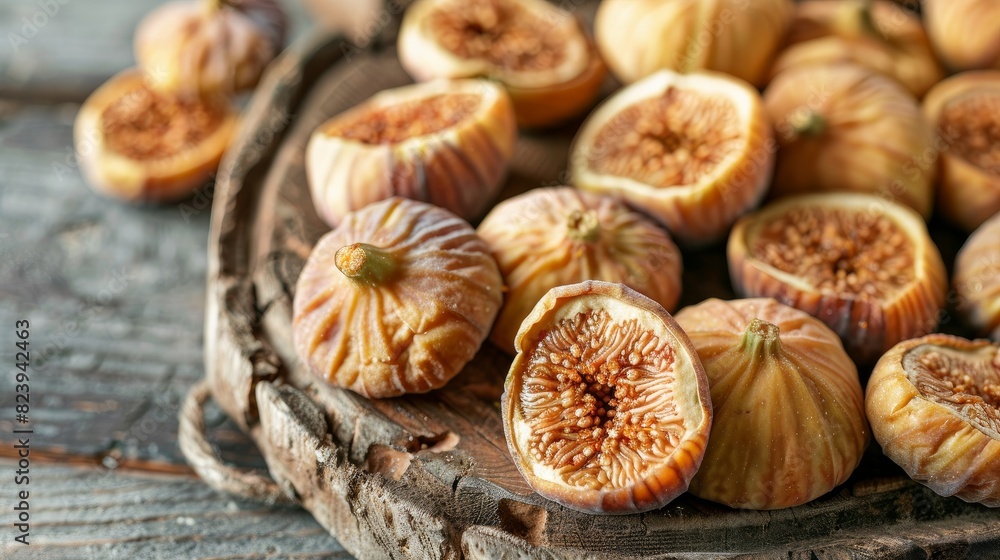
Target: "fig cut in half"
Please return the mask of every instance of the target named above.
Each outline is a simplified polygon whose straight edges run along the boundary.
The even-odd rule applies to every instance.
[[[501,405],[505,435],[513,461],[531,487],[544,497],[581,512],[599,514],[633,513],[659,508],[685,491],[702,461],[711,424],[711,408],[708,381],[697,354],[686,335],[660,305],[621,284],[589,281],[550,290],[524,321],[514,344],[518,353],[506,379]]]
[[[974,329],[978,335],[989,336],[996,341],[1000,341],[1000,212],[976,230],[963,247],[956,258],[953,283],[959,298],[956,306],[968,325]]]
[[[514,147],[517,131],[510,99],[502,88],[485,80],[442,80],[386,90],[355,107],[328,120],[313,132],[306,149],[307,177],[316,211],[329,225],[336,226],[345,214],[374,202],[397,196],[433,203],[469,220],[480,217],[501,188]]]
[[[977,502],[992,507],[1000,507],[1000,345],[984,340],[971,341],[948,335],[930,335],[900,343],[881,358],[869,381],[866,397],[866,409],[873,433],[886,455],[904,469],[910,477],[944,496],[956,496],[968,502]]]
[[[74,141],[82,172],[90,185],[98,192],[132,202],[167,202],[182,199],[206,182],[215,170],[235,130],[238,119],[237,113],[229,102],[221,98],[180,97],[151,88],[143,74],[134,70],[127,70],[113,77],[94,92],[82,105],[74,123]]]
[[[515,106],[518,124],[530,128],[551,126],[581,114],[593,103],[605,76],[605,67],[590,38],[573,15],[543,0],[417,0],[406,12],[399,32],[398,47],[400,61],[409,74],[420,82],[440,78],[464,78],[485,77],[499,82],[507,88]]]
[[[584,192],[568,187],[533,190],[500,203],[484,219],[477,232],[489,246],[498,263],[506,284],[505,301],[491,335],[492,343],[512,354],[514,338],[524,319],[550,288],[591,280],[623,283],[654,300],[669,311],[675,309],[681,290],[681,254],[667,233],[657,224],[613,198]]]
[[[627,203],[661,222],[679,242],[688,246],[708,244],[722,237],[737,217],[757,204],[766,191],[777,149],[759,94],[746,82],[720,74],[705,73],[682,75],[663,69],[615,93],[589,116],[574,141],[570,158],[570,168],[575,185],[582,189],[623,198]]]
[[[823,321],[840,336],[848,353],[860,367],[872,364],[887,350],[900,341],[933,332],[944,304],[947,279],[945,267],[921,217],[909,208],[869,195],[838,193],[800,196],[780,200],[740,220],[733,229],[728,244],[727,253],[733,286],[743,297],[772,297],[785,304],[801,309]]]

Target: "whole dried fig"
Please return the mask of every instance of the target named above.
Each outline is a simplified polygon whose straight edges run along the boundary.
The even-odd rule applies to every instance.
[[[698,355],[685,334],[659,304],[621,284],[591,281],[551,289],[525,320],[514,342],[518,353],[507,376],[501,402],[504,430],[511,456],[524,478],[539,494],[569,508],[589,513],[632,513],[659,508],[684,492],[702,460],[712,419],[707,380]]]
[[[924,116],[938,130],[935,146],[940,152],[940,170],[938,196],[938,209],[944,217],[970,233],[989,218],[1000,211],[1000,71],[983,71],[962,73],[939,83],[926,96],[923,106]]]
[[[978,334],[991,337],[1000,342],[1000,212],[979,227],[967,241],[957,256],[954,271],[954,285],[959,298],[956,306],[967,322]]]
[[[887,1],[855,0],[808,0],[797,4],[786,45],[776,59],[771,71],[772,76],[796,67],[814,67],[828,64],[849,62],[865,66],[873,71],[894,78],[915,96],[920,97],[945,75],[935,57],[923,26],[918,16],[900,6]]]
[[[490,338],[499,347],[513,354],[514,338],[524,319],[550,288],[589,280],[598,280],[622,283],[651,298],[669,311],[676,306],[681,290],[681,255],[668,234],[653,222],[613,198],[582,192],[569,187],[534,189],[500,203],[486,217],[477,230],[496,258],[506,285],[505,299]]]
[[[598,93],[605,74],[605,67],[590,39],[578,21],[569,13],[543,0],[417,0],[406,12],[399,32],[398,50],[401,63],[411,76],[420,81],[442,78],[486,77],[504,84],[511,97],[516,111],[518,125],[524,127],[542,127],[554,125],[581,114],[592,104]]]
[[[681,310],[675,317],[698,352],[709,379],[713,409],[713,429],[702,466],[690,484],[691,494],[733,507],[770,510],[803,504],[823,495],[847,480],[858,464],[871,438],[864,412],[864,398],[856,367],[847,355],[837,334],[816,318],[770,299],[747,299],[728,302],[714,299]]]
[[[983,340],[972,341],[948,335],[930,335],[900,343],[882,357],[869,380],[865,403],[873,434],[887,456],[903,468],[910,477],[944,496],[956,496],[968,502],[978,502],[991,507],[1000,507],[1000,345]]]
[[[277,0],[178,0],[161,6],[146,16],[136,29],[134,49],[137,62],[150,77],[154,86],[162,90],[188,95],[228,94],[252,88],[257,84],[266,66],[283,47],[287,23],[286,16]]]
[[[759,94],[745,82],[724,75],[705,73],[683,75],[664,70],[626,87],[609,98],[588,117],[574,140],[569,163],[575,185],[582,189],[621,197],[633,207],[651,216],[667,227],[675,239],[687,245],[704,245],[722,237],[737,217],[757,204],[766,191],[777,149]]]
[[[293,340],[298,356],[319,376],[332,384],[372,398],[382,398],[431,391],[450,381],[475,354],[489,332],[502,300],[502,279],[487,247],[468,224],[446,210],[424,203],[395,197],[346,215],[341,225],[318,241],[298,279],[293,304]]]
[[[769,297],[807,312],[823,321],[840,336],[848,353],[860,365],[871,365],[884,352],[900,341],[932,332],[937,326],[944,303],[947,280],[946,271],[940,255],[919,215],[908,208],[870,195],[836,193],[793,197],[778,201],[740,220],[733,228],[727,248],[730,274],[736,293],[746,297]]]
[[[937,53],[947,65],[956,70],[1000,69],[1000,5],[996,0],[923,0],[924,21],[933,46]]]
[[[773,58],[784,36],[792,11],[792,3],[786,0],[605,0],[600,5],[595,20],[595,33],[600,52],[616,76],[625,83],[631,83],[663,69],[686,73],[701,70],[712,70],[727,73],[757,85],[764,84]]]
[[[480,217],[501,188],[514,147],[517,133],[511,101],[502,88],[485,80],[443,80],[382,91],[363,103],[330,119],[313,132],[306,150],[306,171],[314,205],[320,217],[335,227],[346,213],[363,207],[367,204],[394,196],[400,196],[432,203],[447,209],[468,220]]]
[[[206,182],[217,167],[239,120],[235,109],[227,100],[220,98],[186,98],[155,90],[148,86],[145,75],[135,70],[127,70],[110,79],[87,98],[79,110],[74,125],[74,142],[82,173],[93,188],[101,193],[133,202],[164,202],[182,199]]]
[[[891,79],[854,64],[836,64],[794,68],[778,76],[765,91],[764,102],[780,145],[771,193],[772,197],[819,192],[854,192],[874,194],[911,206],[926,218],[931,214],[934,196],[933,190],[938,154],[933,148],[933,132],[912,95]]]

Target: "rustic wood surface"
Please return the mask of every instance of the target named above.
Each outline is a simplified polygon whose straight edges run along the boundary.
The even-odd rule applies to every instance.
[[[504,442],[497,403],[509,358],[487,344],[463,373],[443,389],[427,394],[373,402],[315,381],[290,349],[290,307],[295,280],[312,245],[327,229],[311,211],[304,175],[303,149],[309,134],[320,122],[380,90],[410,82],[390,49],[353,56],[318,76],[308,66],[313,57],[328,57],[336,45],[316,44],[297,67],[290,64],[255,102],[249,113],[250,128],[221,172],[212,235],[209,298],[209,377],[220,405],[250,433],[262,448],[272,475],[359,557],[495,558],[499,557],[580,558],[628,557],[699,558],[707,556],[822,557],[839,558],[872,557],[977,556],[1000,547],[1000,516],[987,508],[937,496],[910,480],[873,445],[853,478],[829,494],[805,506],[770,512],[736,511],[685,495],[663,509],[641,515],[606,517],[577,514],[534,495],[512,465]],[[572,129],[521,136],[503,197],[560,181]],[[732,295],[720,246],[686,254],[683,304]],[[254,126],[263,130],[281,120],[282,111],[291,116],[288,132],[276,150],[255,140]],[[949,263],[961,242],[960,234],[934,223],[935,234]],[[300,105],[296,96],[304,88],[310,91]],[[948,315],[945,329],[957,328]]]

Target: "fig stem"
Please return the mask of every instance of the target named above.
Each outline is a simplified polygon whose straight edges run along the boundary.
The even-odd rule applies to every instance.
[[[339,248],[335,255],[335,265],[345,276],[363,284],[376,285],[383,283],[389,279],[397,269],[397,263],[390,253],[367,243],[357,243]]]
[[[587,242],[595,242],[600,236],[600,224],[596,213],[592,210],[584,212],[575,209],[567,218],[567,224],[569,235],[576,240]]]
[[[824,133],[827,125],[824,117],[815,111],[808,110],[796,112],[789,119],[789,124],[798,136],[816,137]]]
[[[887,38],[882,32],[874,20],[873,11],[873,0],[861,0],[859,8],[858,17],[861,29],[865,33],[871,36],[887,42]]]
[[[782,352],[782,346],[780,340],[780,328],[775,325],[757,318],[753,318],[745,330],[742,339],[742,347],[747,351],[753,354],[778,355]]]

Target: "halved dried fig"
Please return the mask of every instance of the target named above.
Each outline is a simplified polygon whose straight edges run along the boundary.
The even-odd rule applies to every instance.
[[[485,80],[441,81],[384,90],[363,103],[330,119],[313,132],[306,149],[306,171],[314,205],[320,217],[334,227],[345,214],[373,202],[396,196],[429,202],[447,209],[468,220],[479,217],[500,190],[514,146],[517,133],[511,101],[503,89]]]
[[[293,306],[293,339],[298,355],[320,378],[368,397],[381,398],[429,391],[447,384],[475,354],[489,332],[502,300],[502,281],[495,262],[470,225],[446,210],[421,202],[395,197],[346,215],[341,225],[318,241],[298,279]]]
[[[894,78],[916,97],[922,97],[929,88],[942,79],[944,74],[934,55],[929,41],[919,17],[902,7],[887,1],[855,0],[808,0],[797,4],[785,47],[775,61],[771,71],[772,77],[792,68],[821,66],[827,64],[848,62],[862,65],[875,72]]]
[[[929,218],[933,204],[933,190],[938,154],[933,148],[933,132],[912,95],[891,79],[854,64],[835,64],[794,68],[779,75],[765,91],[764,102],[780,145],[771,192],[773,197],[818,192],[855,192],[876,194],[883,198],[902,202]]]
[[[724,72],[760,86],[765,81],[770,64],[782,41],[792,12],[792,3],[787,0],[604,0],[600,5],[595,20],[595,34],[602,54],[616,76],[625,83],[631,83],[664,68],[684,73],[705,69]]]
[[[953,336],[936,334],[903,342],[891,349],[878,363],[868,383],[866,398],[866,409],[873,433],[886,455],[904,469],[910,477],[944,496],[956,496],[968,502],[979,502],[991,507],[1000,507],[1000,345],[984,340],[971,341]]]
[[[778,201],[740,220],[730,235],[727,252],[732,283],[738,294],[747,297],[772,297],[781,302],[803,310],[825,322],[840,336],[849,355],[860,365],[870,365],[884,352],[900,341],[932,332],[936,328],[945,299],[947,280],[944,264],[920,216],[908,208],[870,195],[836,193],[794,197]]]
[[[536,492],[569,508],[588,513],[631,513],[659,508],[684,492],[702,460],[712,419],[707,379],[697,354],[686,335],[659,304],[621,284],[591,281],[551,289],[525,320],[514,342],[518,353],[506,379],[501,404],[505,434],[513,461]]]
[[[846,480],[859,463],[870,438],[864,410],[864,399],[856,368],[847,355],[837,335],[818,319],[771,299],[751,299],[728,301],[713,299],[681,310],[675,317],[697,350],[709,379],[713,409],[713,429],[703,463],[690,485],[691,494],[733,507],[770,510],[803,504],[825,494]]]
[[[937,53],[947,65],[956,70],[1000,69],[1000,5],[996,0],[923,0],[924,21],[930,38]]]
[[[706,73],[683,75],[664,70],[622,89],[606,101],[589,116],[574,141],[570,157],[570,167],[575,185],[582,189],[621,197],[629,204],[663,223],[676,239],[687,245],[704,245],[720,238],[737,217],[757,204],[766,191],[777,149],[759,94],[745,82],[720,74]]]
[[[238,115],[230,103],[222,98],[185,98],[154,90],[147,85],[146,77],[138,71],[128,70],[113,77],[94,92],[81,106],[74,124],[74,141],[82,172],[92,187],[101,193],[129,201],[165,202],[184,198],[206,182],[216,169],[236,127]]]
[[[1000,342],[1000,212],[979,228],[967,241],[957,256],[954,272],[954,285],[959,298],[957,305],[958,310],[964,317],[966,321],[978,334],[991,337]]]
[[[681,255],[668,234],[656,224],[613,198],[582,192],[568,186],[533,190],[500,203],[484,219],[477,232],[489,246],[498,263],[506,285],[505,300],[491,334],[493,343],[510,353],[514,352],[514,338],[522,322],[546,292],[555,287],[590,280],[622,283],[651,298],[669,311],[676,306],[681,290]]]
[[[543,0],[417,0],[406,12],[399,33],[398,50],[401,63],[411,76],[420,81],[442,78],[488,77],[501,83],[506,87],[513,101],[519,126],[541,127],[554,125],[580,114],[592,104],[604,79],[605,67],[592,42],[578,21],[569,13]]]
[[[938,209],[948,220],[970,232],[1000,210],[1000,71],[984,71],[959,74],[938,84],[926,95],[923,108],[926,119],[938,130],[935,146],[941,153],[938,198]]]
[[[277,0],[182,0],[164,4],[146,16],[136,30],[134,48],[136,61],[150,77],[155,88],[184,95],[205,95],[228,94],[252,88],[257,84],[266,66],[283,47],[288,20]]]

